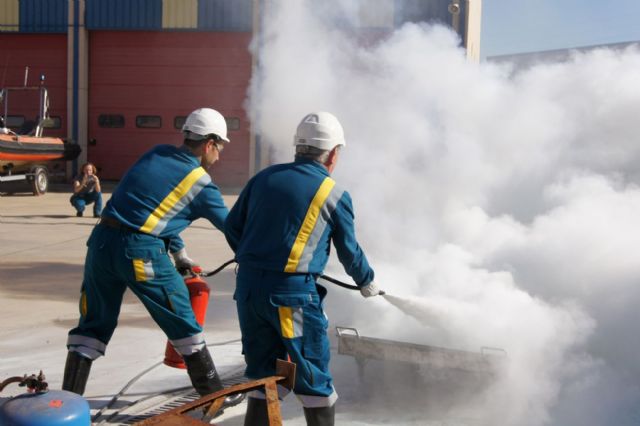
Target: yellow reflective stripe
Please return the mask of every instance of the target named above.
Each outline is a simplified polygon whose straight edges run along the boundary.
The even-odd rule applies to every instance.
[[[133,259],[133,265],[135,276],[135,280],[139,282],[140,281],[146,281],[147,279],[145,271],[144,263],[143,259]]]
[[[86,316],[88,310],[87,305],[87,301],[86,292],[84,291],[81,292],[80,305],[80,312],[82,317]]]
[[[328,177],[323,181],[315,195],[309,207],[300,229],[293,245],[284,272],[295,272],[306,244],[311,234],[319,216],[320,211],[331,191],[335,185],[335,181]]]
[[[157,208],[152,212],[140,229],[141,232],[150,233],[155,228],[158,223],[182,197],[186,195],[192,187],[206,172],[203,167],[198,167],[189,173],[174,189],[171,193],[167,195]]]
[[[282,336],[285,338],[293,338],[294,336],[293,315],[291,307],[278,307],[280,322]]]

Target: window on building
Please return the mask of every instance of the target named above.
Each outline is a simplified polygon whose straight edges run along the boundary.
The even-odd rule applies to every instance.
[[[98,118],[98,126],[105,128],[123,128],[125,124],[125,120],[123,115],[115,114],[101,114]]]
[[[232,131],[239,130],[240,128],[240,119],[236,117],[225,117],[225,119],[227,126],[228,131]]]
[[[10,115],[6,117],[6,124],[5,122],[6,127],[11,128],[17,128],[21,127],[24,123],[25,121],[25,117],[23,116],[14,116]]]
[[[186,116],[176,116],[174,119],[174,128],[178,129],[182,129],[182,127],[184,124],[186,120]]]
[[[136,127],[141,128],[162,128],[162,120],[160,116],[150,115],[141,115],[136,117]]]

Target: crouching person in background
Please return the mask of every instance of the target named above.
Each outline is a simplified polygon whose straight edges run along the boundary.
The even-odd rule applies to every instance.
[[[85,163],[81,169],[81,173],[73,180],[73,194],[70,199],[71,203],[76,210],[76,217],[82,217],[86,206],[94,202],[93,211],[93,217],[99,217],[102,211],[103,202],[102,198],[100,181],[97,175],[97,171],[95,167],[92,163]]]

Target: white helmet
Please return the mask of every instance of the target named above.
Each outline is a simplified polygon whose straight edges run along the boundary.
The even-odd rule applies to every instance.
[[[323,150],[330,150],[339,145],[346,145],[343,129],[339,121],[333,114],[326,112],[315,112],[306,115],[299,124],[294,139],[294,145],[308,145]]]
[[[210,134],[214,134],[218,136],[225,142],[231,142],[227,137],[227,126],[224,117],[216,110],[209,108],[201,108],[194,111],[187,117],[182,129],[183,132],[189,132],[201,136],[205,136]]]

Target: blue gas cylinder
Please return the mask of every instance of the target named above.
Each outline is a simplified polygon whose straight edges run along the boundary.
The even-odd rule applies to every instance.
[[[11,398],[0,406],[0,426],[90,426],[90,408],[88,402],[82,397],[74,393],[60,390],[52,390],[44,392],[27,393]]]

